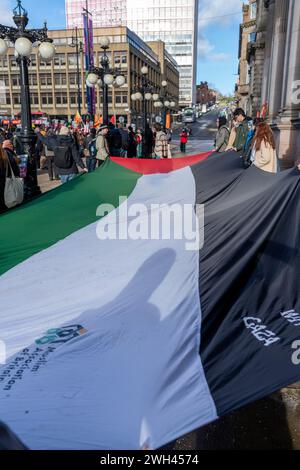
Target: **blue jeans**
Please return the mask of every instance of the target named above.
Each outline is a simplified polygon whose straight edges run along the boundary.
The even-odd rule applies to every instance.
[[[88,157],[86,161],[87,162],[87,166],[88,172],[92,172],[94,171],[96,167],[97,159],[92,157]]]
[[[60,179],[61,179],[61,183],[63,184],[69,181],[70,181],[76,177],[76,174],[70,174],[66,175],[59,175]]]

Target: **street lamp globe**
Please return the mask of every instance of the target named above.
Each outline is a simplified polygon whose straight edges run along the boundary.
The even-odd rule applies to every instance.
[[[159,102],[157,101],[156,100],[153,104],[154,107],[157,108],[159,107]]]
[[[103,83],[100,77],[97,82],[98,87],[102,87],[103,85]]]
[[[152,96],[152,94],[150,93],[145,93],[145,98],[147,101],[151,100]]]
[[[159,102],[158,100],[157,105],[159,108],[163,107],[163,104],[160,100]]]
[[[114,76],[111,74],[105,74],[104,77],[104,83],[107,85],[112,85],[114,81]]]
[[[0,38],[0,56],[2,56],[6,54],[8,49],[8,45],[6,41],[4,39]]]
[[[94,86],[94,84],[91,84],[87,78],[86,80],[86,85],[91,88],[95,87]]]
[[[110,39],[106,36],[102,36],[104,37],[100,37],[100,44],[101,48],[108,48],[110,43]]]
[[[126,81],[124,76],[122,75],[120,75],[116,77],[115,81],[116,85],[121,87],[122,86],[125,84],[125,80]]]
[[[152,95],[153,100],[155,101],[159,100],[159,95],[155,93]]]
[[[134,92],[132,95],[131,93],[131,99],[132,101],[136,101],[137,100],[136,95]]]
[[[87,77],[88,82],[92,85],[96,85],[98,81],[98,77],[99,78],[95,73],[89,73]]]
[[[32,51],[32,44],[30,40],[25,37],[21,37],[17,39],[15,43],[15,49],[21,57],[22,56],[27,57],[31,55]]]
[[[170,103],[167,99],[165,102],[164,100],[164,105],[165,107],[169,107],[170,105]]]
[[[173,101],[170,102],[170,107],[173,108],[176,106],[176,103]]]
[[[141,69],[141,73],[144,75],[148,74],[148,67],[147,66],[143,66]]]
[[[164,87],[167,87],[168,83],[166,80],[163,80],[161,84],[163,88]]]
[[[45,61],[50,61],[54,58],[55,54],[55,49],[54,45],[50,42],[42,42],[39,47],[39,51],[41,58]]]
[[[142,93],[138,92],[135,94],[137,100],[141,100],[143,98]]]

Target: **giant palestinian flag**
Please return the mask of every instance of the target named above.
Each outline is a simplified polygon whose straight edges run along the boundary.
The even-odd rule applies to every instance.
[[[245,171],[235,153],[159,161],[128,159],[112,159],[92,174],[81,176],[32,202],[0,216],[0,336],[2,347],[6,346],[7,360],[0,368],[0,418],[31,449],[124,449],[157,448],[235,409],[300,379],[300,253],[300,173],[295,169],[273,175],[252,167]],[[145,236],[153,217],[163,215],[174,203],[179,207],[204,205],[204,244],[195,249],[187,249],[187,240],[176,236]],[[173,224],[178,229],[182,223],[180,212],[175,211]],[[192,214],[193,223],[198,224],[195,209]],[[105,202],[107,211],[102,212],[98,207]],[[124,216],[125,203],[130,217]],[[133,236],[126,236],[130,226]],[[111,235],[100,239],[99,233]]]

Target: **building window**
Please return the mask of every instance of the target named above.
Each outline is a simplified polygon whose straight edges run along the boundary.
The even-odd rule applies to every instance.
[[[122,55],[122,64],[127,64],[127,55]]]
[[[8,76],[0,76],[0,87],[10,86],[9,85],[9,81]]]
[[[42,98],[42,104],[45,106],[53,105],[53,99],[52,94],[43,94],[41,98]]]
[[[55,85],[58,86],[66,85],[66,75],[62,74],[55,74]]]
[[[29,84],[33,86],[36,86],[37,84],[37,77],[34,73],[34,75],[29,75]]]
[[[34,56],[34,57],[30,59],[30,66],[35,67],[36,67],[37,63],[36,56]]]
[[[13,98],[13,104],[15,105],[19,105],[20,103],[20,95],[14,95]]]
[[[0,67],[6,68],[8,67],[8,63],[7,59],[0,59]]]
[[[44,86],[50,85],[51,87],[52,83],[52,76],[50,75],[41,75],[40,77],[41,85]]]
[[[256,32],[253,32],[249,34],[248,37],[248,42],[255,42],[256,40]]]
[[[127,97],[128,99],[127,93],[123,93],[117,92],[115,95],[115,101],[117,105],[126,105],[128,101]]]
[[[250,18],[252,19],[256,18],[257,14],[257,2],[255,2],[250,5]]]
[[[66,105],[67,103],[67,95],[63,94],[61,94],[56,96],[56,104],[61,105]]]
[[[56,54],[54,58],[54,65],[57,66],[65,66],[66,64],[65,54]]]
[[[30,98],[31,104],[34,105],[39,105],[39,101],[38,96],[37,94],[32,94],[31,92]]]
[[[74,94],[75,95],[71,94],[70,96],[70,100],[71,106],[77,105],[77,96]]]
[[[12,86],[20,86],[20,77],[18,76],[12,76]]]
[[[75,74],[70,74],[69,77],[69,81],[70,85],[77,85],[77,75]],[[81,77],[79,77],[79,83],[81,83]]]

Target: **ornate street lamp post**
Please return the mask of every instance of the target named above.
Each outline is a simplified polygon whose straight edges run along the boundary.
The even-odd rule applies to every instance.
[[[90,86],[95,86],[98,82],[98,85],[102,87],[103,101],[103,123],[107,125],[109,116],[108,115],[108,87],[111,85],[115,85],[119,87],[123,86],[125,83],[125,77],[119,73],[119,69],[111,68],[109,58],[107,52],[110,42],[108,37],[101,37],[100,43],[103,50],[104,51],[100,62],[101,66],[100,68],[96,67],[91,68],[87,77],[87,84]]]
[[[28,15],[26,10],[22,7],[21,0],[17,0],[17,6],[13,11],[13,19],[16,27],[9,27],[0,24],[0,55],[6,55],[8,48],[7,40],[14,43],[16,59],[20,69],[21,116],[21,124],[22,128],[20,138],[24,153],[28,155],[28,160],[27,175],[25,179],[25,197],[29,198],[40,193],[37,181],[37,168],[34,153],[34,149],[36,140],[36,136],[32,128],[30,96],[28,73],[28,66],[30,62],[29,56],[31,55],[33,44],[39,44],[39,51],[41,58],[45,61],[52,60],[55,54],[55,49],[52,43],[52,40],[47,37],[47,31],[46,22],[43,29],[26,29],[28,22]]]
[[[150,81],[147,77],[148,73],[148,67],[144,65],[141,69],[141,77],[142,75],[141,87],[137,87],[136,92],[131,95],[131,100],[134,101],[142,100],[142,126],[144,137],[142,140],[142,153],[145,157],[147,147],[145,139],[146,134],[147,120],[147,103],[150,103],[150,101],[159,98],[159,95],[156,94],[154,89]]]

